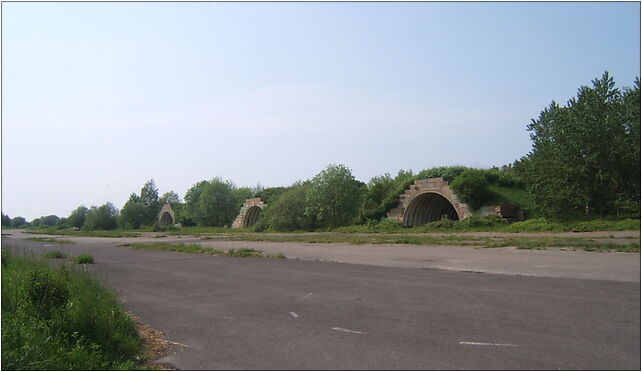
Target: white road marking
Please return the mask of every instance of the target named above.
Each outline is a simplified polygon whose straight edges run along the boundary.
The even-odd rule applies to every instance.
[[[352,330],[339,327],[332,327],[331,329],[333,330],[350,333],[359,334],[365,334],[365,332]]]
[[[167,340],[167,342],[173,344],[185,347],[189,347],[190,346],[181,343],[169,340]]]
[[[297,318],[300,316],[295,312],[289,312],[289,316],[290,314],[293,318]]]
[[[462,345],[484,346],[493,346],[512,347],[516,347],[519,345],[511,344],[492,343],[480,342],[460,341],[459,344]]]
[[[47,244],[43,246],[46,247],[50,247],[54,245]]]
[[[313,295],[313,293],[309,293],[305,295],[304,298],[307,298]]]

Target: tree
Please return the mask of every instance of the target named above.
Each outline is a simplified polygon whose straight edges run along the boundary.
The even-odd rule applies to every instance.
[[[306,207],[305,214],[310,217],[314,217],[319,221],[321,225],[329,227],[336,227],[350,223],[352,219],[358,215],[359,209],[361,202],[362,190],[361,183],[356,180],[352,175],[350,169],[342,165],[335,165],[331,164],[311,180],[309,187],[306,192]]]
[[[145,204],[142,202],[140,197],[133,192],[130,197],[123,207],[120,213],[120,225],[124,228],[129,228],[138,229],[145,222],[147,213]]]
[[[315,224],[314,217],[305,214],[307,186],[299,183],[294,185],[285,192],[277,199],[266,207],[261,217],[270,228],[280,231],[305,230],[313,228]]]
[[[530,197],[539,215],[561,219],[598,217],[612,215],[639,215],[640,197],[640,80],[636,79],[634,88],[616,89],[614,81],[606,71],[601,78],[592,81],[592,87],[583,86],[579,88],[576,98],[571,98],[564,107],[553,102],[541,112],[539,117],[528,125],[533,145],[531,152],[515,164],[515,170],[524,180]]]
[[[142,223],[149,225],[153,224],[156,219],[159,212],[162,207],[161,203],[160,203],[158,190],[153,179],[151,179],[145,183],[141,190],[140,195],[140,201],[145,207],[144,222]]]
[[[250,188],[244,187],[240,188],[233,188],[232,191],[232,195],[234,199],[237,208],[236,209],[237,214],[238,212],[244,203],[246,199],[253,198],[251,197],[255,194]]]
[[[5,226],[7,227],[11,226],[11,218],[3,213],[1,215],[1,226]]]
[[[187,191],[185,197],[185,211],[189,219],[202,226],[222,226],[231,224],[238,211],[236,207],[236,201],[232,195],[233,185],[228,181],[224,181],[218,177],[209,181],[200,181]]]
[[[364,195],[364,204],[363,206],[365,210],[371,210],[379,207],[385,198],[389,194],[395,189],[396,184],[394,179],[388,173],[382,174],[384,175],[374,177],[368,182],[366,191]]]
[[[161,196],[159,200],[161,207],[165,205],[166,204],[170,204],[174,209],[175,205],[177,205],[181,203],[180,198],[175,192],[171,191],[165,193]]]
[[[23,217],[17,216],[19,217],[14,217],[11,221],[11,227],[16,228],[21,227],[28,224],[25,218]]]
[[[117,228],[118,209],[113,206],[109,201],[99,207],[93,206],[89,209],[83,226],[83,230],[109,230]]]
[[[70,214],[68,218],[68,222],[72,227],[81,228],[84,224],[88,211],[88,209],[83,205],[82,205],[77,208]]]

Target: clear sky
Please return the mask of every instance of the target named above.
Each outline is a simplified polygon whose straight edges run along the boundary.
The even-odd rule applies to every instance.
[[[147,179],[154,178],[161,194],[172,189],[182,197],[195,182],[220,176],[240,186],[283,186],[312,177],[330,163],[341,163],[351,168],[356,178],[366,182],[373,176],[405,169],[419,170],[442,165],[490,166],[508,164],[528,153],[531,147],[526,125],[553,99],[564,104],[575,92],[608,69],[619,86],[630,86],[640,73],[640,3],[97,3],[6,3],[2,3],[2,211],[12,217],[20,215],[30,220],[43,215],[67,216],[77,205],[99,205],[108,201],[120,208],[132,192],[138,192]]]

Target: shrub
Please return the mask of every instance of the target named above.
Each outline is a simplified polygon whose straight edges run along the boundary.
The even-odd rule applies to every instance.
[[[306,230],[313,228],[315,224],[315,220],[313,216],[306,215],[306,198],[307,186],[301,185],[295,185],[285,192],[273,203],[267,206],[263,213],[263,217],[259,220],[257,224],[264,224],[275,230],[280,231]],[[255,232],[264,227],[264,225],[255,227]]]
[[[79,264],[92,264],[94,263],[94,259],[91,255],[87,254],[83,254],[79,256],[74,258],[73,261]]]
[[[331,164],[312,179],[306,193],[306,198],[305,215],[316,218],[321,225],[328,227],[334,227],[346,225],[358,214],[361,203],[361,198],[363,190],[362,184],[354,178],[349,168],[342,165],[337,165]]]
[[[88,212],[83,226],[83,230],[109,230],[116,229],[117,225],[118,210],[109,202],[108,202],[99,207],[92,206]]]
[[[108,291],[96,280],[85,273],[64,267],[52,266],[26,257],[13,255],[3,250],[2,255],[5,259],[2,274],[2,368],[6,370],[108,370],[137,368],[135,359],[141,344],[136,327],[130,317],[118,306],[114,294]]]
[[[64,253],[59,251],[51,251],[44,254],[43,257],[53,259],[58,259],[67,258],[67,254]]]
[[[242,248],[237,250],[233,249],[229,249],[227,253],[228,256],[237,257],[262,257],[262,252],[249,248]]]
[[[514,232],[533,232],[548,231],[552,232],[561,231],[566,231],[565,226],[557,222],[550,221],[544,218],[537,218],[519,222],[517,222],[509,226],[509,231]]]
[[[450,186],[457,195],[464,202],[468,204],[475,210],[482,206],[491,202],[494,196],[492,192],[488,188],[490,185],[484,176],[483,172],[476,170],[470,169],[463,172],[449,184]]]

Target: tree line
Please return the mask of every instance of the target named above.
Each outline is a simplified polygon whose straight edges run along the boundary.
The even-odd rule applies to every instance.
[[[10,218],[2,213],[2,226],[71,227],[88,230],[121,228],[130,229],[158,225],[157,218],[162,205],[169,203],[175,212],[176,221],[183,226],[230,226],[246,198],[261,197],[267,204],[254,230],[260,231],[268,229],[284,231],[330,228],[351,224],[376,223],[384,219],[387,211],[397,206],[399,195],[417,179],[443,177],[462,201],[476,209],[484,205],[512,202],[521,205],[529,217],[545,217],[558,220],[640,217],[640,81],[637,77],[632,87],[616,88],[613,78],[605,72],[602,77],[592,81],[592,87],[581,86],[576,96],[562,106],[553,101],[527,126],[532,142],[532,151],[512,164],[488,169],[473,169],[461,166],[437,167],[415,172],[401,169],[394,177],[387,173],[374,177],[367,183],[356,180],[347,166],[331,164],[310,180],[299,181],[288,187],[239,187],[219,177],[197,182],[184,194],[183,202],[173,190],[160,195],[153,180],[147,181],[138,194],[133,192],[120,211],[110,203],[88,208],[80,206],[67,217],[44,216],[28,222],[22,217]]]

